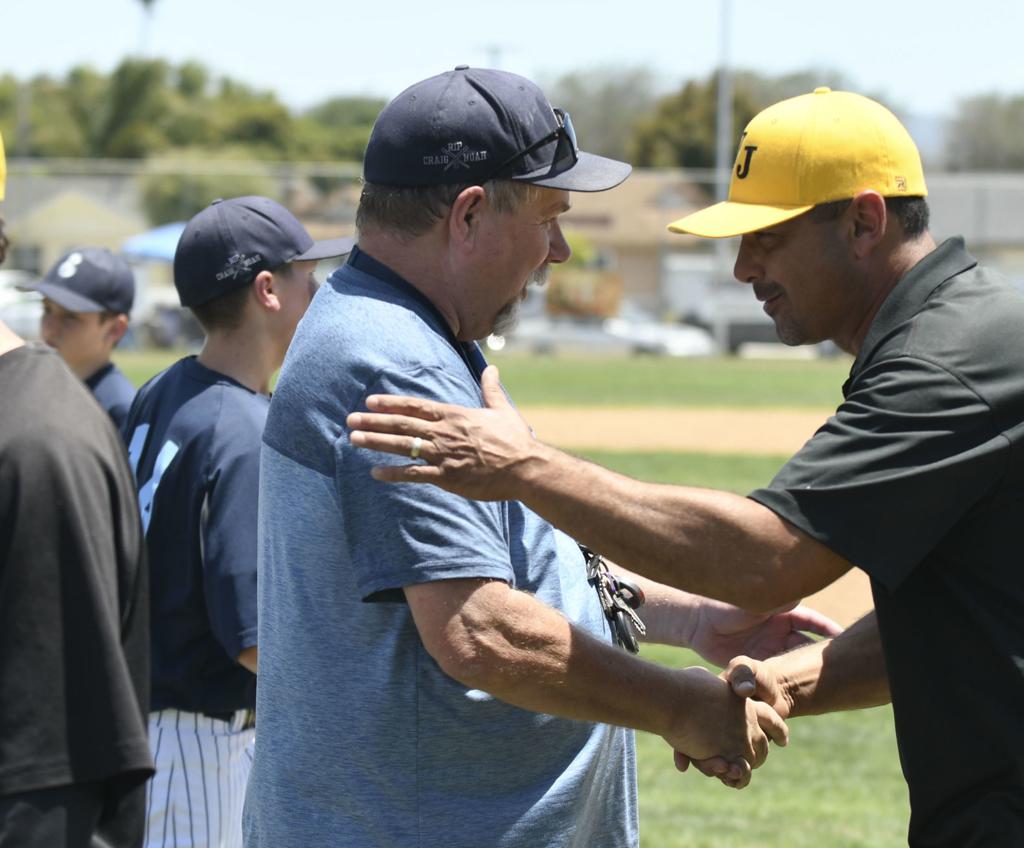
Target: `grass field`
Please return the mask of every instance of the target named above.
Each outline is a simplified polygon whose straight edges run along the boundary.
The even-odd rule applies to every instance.
[[[737,793],[694,773],[676,773],[669,749],[661,739],[639,733],[638,748],[642,843],[646,848],[880,848],[904,844],[909,808],[897,758],[889,707],[791,721],[791,746],[775,750],[747,789]],[[540,405],[630,405],[824,408],[836,405],[849,360],[783,361],[625,359],[536,359],[497,357],[504,382],[518,403]],[[659,482],[678,482],[744,493],[769,481],[786,457],[712,456],[691,453],[588,451],[588,457],[631,476]],[[118,363],[137,385],[175,359],[176,354],[127,352],[117,355]],[[700,658],[685,650],[645,645],[642,657],[678,667],[696,664]]]
[[[500,368],[503,382],[520,406],[548,405],[687,406],[834,408],[841,399],[840,389],[849,372],[850,360],[846,357],[810,360],[748,360],[735,358],[683,359],[640,357],[618,358],[592,357],[533,357],[508,355],[504,357],[493,356],[489,359]]]
[[[841,399],[840,388],[849,373],[850,361],[847,357],[811,360],[747,360],[735,358],[687,359],[636,357],[625,358],[591,357],[536,357],[509,355],[488,357],[501,369],[502,381],[520,406],[552,405],[557,406],[709,406],[741,407],[834,408]],[[114,360],[137,385],[180,356],[181,352],[117,351]]]

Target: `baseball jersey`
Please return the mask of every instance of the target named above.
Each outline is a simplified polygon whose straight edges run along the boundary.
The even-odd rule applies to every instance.
[[[194,357],[185,357],[140,388],[123,430],[138,487],[139,503],[148,546],[151,579],[153,711],[168,708],[217,714],[253,707],[256,677],[235,661],[242,650],[256,645],[256,556],[259,447],[269,399],[204,366]]]
[[[123,373],[112,362],[106,364],[85,380],[85,384],[92,392],[98,402],[107,412],[118,429],[122,428],[136,392],[135,388]]]
[[[911,800],[910,844],[915,846],[1024,845],[1024,581],[1020,576],[1024,539],[1024,298],[996,275],[978,267],[959,239],[950,239],[925,258],[902,279],[879,309],[853,365],[839,410],[766,487],[751,496],[870,574],[890,683],[900,754]]]
[[[110,810],[118,793],[125,793],[125,826],[135,830],[142,825],[142,785],[153,769],[145,730],[149,685],[148,603],[145,552],[132,478],[115,428],[55,352],[41,345],[29,344],[0,355],[0,398],[5,399],[0,420],[0,796],[77,783],[112,780],[120,789],[106,785]]]
[[[351,447],[344,421],[372,393],[394,391],[480,407],[479,369],[484,363],[476,346],[456,343],[437,311],[409,284],[357,249],[314,298],[290,347],[268,418],[261,468],[260,527],[260,685],[257,694],[260,736],[247,794],[244,823],[247,848],[304,848],[309,845],[477,848],[600,846],[623,848],[637,844],[634,737],[631,730],[527,712],[447,677],[423,646],[402,590],[407,585],[457,578],[499,579],[562,612],[574,625],[611,642],[611,635],[575,542],[517,502],[477,503],[432,487],[378,483],[370,477],[370,466],[393,459]]]

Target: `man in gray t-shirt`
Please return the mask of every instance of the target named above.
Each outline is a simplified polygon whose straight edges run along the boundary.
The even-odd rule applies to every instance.
[[[369,472],[379,458],[350,444],[344,420],[377,393],[401,393],[481,407],[482,354],[475,343],[513,315],[529,281],[570,254],[557,222],[573,190],[609,189],[628,176],[629,166],[578,152],[568,116],[552,109],[536,85],[509,73],[460,68],[417,84],[384,108],[369,142],[358,221],[360,244],[314,298],[289,349],[264,430],[259,503],[260,682],[257,693],[260,739],[247,793],[244,826],[248,848],[331,846],[595,846],[626,848],[638,843],[633,727],[659,733],[679,752],[698,759],[721,755],[726,779],[743,786],[767,752],[767,735],[782,741],[786,731],[770,708],[736,698],[725,683],[702,669],[666,670],[617,649],[578,545],[518,502],[477,503],[434,488],[380,484]],[[829,630],[828,623],[802,612],[759,618],[642,580],[648,601],[648,638],[693,647],[724,661],[742,644],[770,653],[793,643],[796,629]]]

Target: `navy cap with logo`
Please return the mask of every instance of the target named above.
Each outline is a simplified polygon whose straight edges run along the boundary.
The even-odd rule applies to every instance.
[[[371,132],[364,160],[364,179],[372,184],[413,187],[453,184],[477,184],[498,178],[523,181],[546,187],[574,191],[602,191],[620,184],[632,171],[629,164],[579,151],[569,114],[552,106],[539,87],[526,78],[505,71],[460,67],[417,83],[399,94],[382,110]]]
[[[275,201],[262,196],[246,196],[214,202],[191,219],[179,239],[174,258],[174,280],[181,304],[186,307],[198,306],[252,282],[261,271],[272,271],[291,261],[318,260],[342,256],[351,251],[354,241],[348,237],[316,242],[293,214]]]
[[[17,287],[24,291],[36,291],[65,309],[75,312],[99,312],[130,313],[134,301],[135,283],[133,271],[126,261],[105,248],[81,247],[68,252],[50,268],[41,281]]]

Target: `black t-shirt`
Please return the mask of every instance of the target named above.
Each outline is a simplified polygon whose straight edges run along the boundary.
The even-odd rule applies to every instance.
[[[123,427],[131,466],[135,472],[149,555],[151,587],[152,657],[152,709],[174,708],[195,712],[220,713],[255,707],[256,676],[235,661],[240,652],[257,644],[257,559],[259,454],[270,399],[203,365],[194,357],[183,358],[141,388]]]
[[[122,445],[109,418],[54,352],[32,344],[0,355],[0,795],[80,782],[113,779],[125,789],[144,780],[152,771],[146,724],[149,690],[148,597],[144,549],[133,482]]]
[[[900,754],[911,797],[910,844],[923,846],[1024,845],[1024,504],[1024,298],[995,275],[977,267],[958,238],[945,242],[902,279],[881,308],[854,363],[838,410],[766,488],[750,495],[870,574],[890,681]]]

